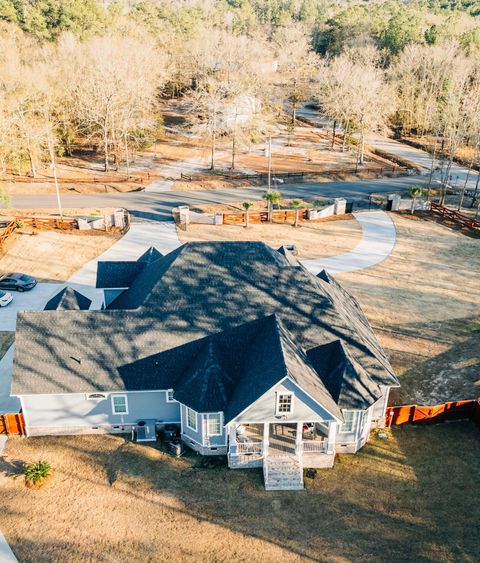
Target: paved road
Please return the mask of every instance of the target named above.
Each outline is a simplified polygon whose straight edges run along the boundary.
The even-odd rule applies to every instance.
[[[162,221],[171,220],[171,208],[180,205],[188,205],[192,206],[210,203],[219,203],[252,199],[260,199],[266,187],[255,187],[224,190],[205,190],[182,192],[174,192],[154,193],[141,191],[118,194],[62,194],[62,202],[64,207],[123,207],[129,210],[133,216]],[[329,198],[338,197],[345,197],[352,200],[364,200],[370,192],[383,192],[387,193],[393,190],[402,189],[418,183],[422,178],[412,176],[399,178],[386,178],[377,180],[346,182],[304,183],[279,185],[278,188],[284,197],[309,197],[320,196]],[[54,194],[47,195],[20,195],[12,197],[12,207],[17,208],[56,208],[56,199]]]
[[[421,168],[425,174],[429,174],[432,165],[431,156],[426,152],[395,140],[376,135],[371,135],[366,138],[367,143],[371,146],[384,151],[401,158],[409,160]],[[480,174],[477,172],[468,173],[468,168],[455,164],[451,166],[450,181],[450,185],[455,188],[462,189],[468,176],[467,189],[475,189]],[[305,107],[297,110],[297,114],[308,119],[312,122],[317,124],[319,128],[326,128],[331,129],[332,126],[327,119],[312,108]],[[438,182],[440,178],[440,171],[437,170],[434,175],[434,179]],[[439,166],[437,161],[436,166]]]

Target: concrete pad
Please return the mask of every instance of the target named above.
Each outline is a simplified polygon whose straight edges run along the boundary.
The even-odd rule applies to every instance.
[[[396,233],[394,224],[388,215],[382,211],[370,211],[353,214],[362,226],[362,239],[353,251],[337,256],[302,261],[303,265],[311,272],[316,275],[324,269],[333,274],[354,271],[374,266],[380,263],[390,255],[396,242]]]
[[[3,534],[0,531],[0,563],[18,563],[18,561],[10,547],[7,542]]]
[[[14,345],[12,345],[0,361],[0,413],[12,413],[19,412],[21,407],[19,399],[16,397],[10,397],[12,372],[14,355]]]

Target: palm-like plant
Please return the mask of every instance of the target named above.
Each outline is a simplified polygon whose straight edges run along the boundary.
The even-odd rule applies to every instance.
[[[42,486],[47,479],[51,476],[52,472],[52,468],[49,462],[43,461],[38,461],[38,462],[27,465],[24,472],[25,482],[26,486],[33,488],[38,488]]]
[[[296,213],[295,214],[295,220],[294,227],[298,227],[299,225],[299,209],[302,204],[302,200],[297,199],[293,199],[295,200],[292,200],[292,204],[294,205]]]
[[[272,210],[273,210],[273,206],[276,202],[278,204],[281,199],[281,195],[280,192],[271,190],[266,192],[263,195],[263,199],[267,201],[268,204],[269,220],[271,222],[273,221]]]
[[[419,196],[423,194],[423,189],[421,186],[415,185],[416,186],[412,186],[410,190],[410,194],[412,198],[411,214],[414,214],[415,207],[416,201]]]
[[[247,201],[242,203],[242,206],[245,210],[245,217],[246,221],[245,228],[248,228],[249,226],[249,210],[253,205],[253,203]]]

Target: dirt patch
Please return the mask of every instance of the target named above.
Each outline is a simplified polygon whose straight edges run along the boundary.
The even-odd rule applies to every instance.
[[[480,537],[474,533],[465,533],[480,517],[478,498],[480,494],[479,472],[480,444],[478,431],[472,424],[456,423],[431,427],[394,429],[387,440],[375,438],[357,454],[338,456],[334,469],[318,471],[316,479],[306,479],[306,492],[268,492],[264,490],[261,470],[228,470],[223,463],[212,469],[203,469],[200,457],[190,453],[179,459],[170,458],[157,444],[143,445],[128,442],[117,436],[9,438],[0,467],[0,485],[2,492],[1,529],[19,560],[26,563],[41,561],[205,561],[323,561],[331,563],[342,561],[437,561],[474,560],[480,549]],[[41,490],[30,490],[25,487],[21,470],[23,464],[41,459],[50,461],[56,476]]]
[[[391,359],[394,368],[400,376],[402,388],[391,395],[397,404],[406,403],[434,404],[452,400],[475,398],[479,396],[480,382],[478,376],[480,357],[477,332],[480,327],[480,318],[478,314],[478,294],[480,287],[480,240],[466,237],[439,224],[396,214],[391,214],[397,230],[397,243],[390,257],[377,266],[356,272],[337,275],[338,280],[357,297]]]
[[[301,223],[301,227],[296,228],[288,224],[268,224],[252,225],[247,229],[241,226],[225,225],[220,226],[193,224],[189,226],[186,232],[178,228],[178,234],[182,243],[193,241],[261,241],[276,249],[285,244],[296,244],[298,251],[298,257],[302,259],[309,259],[340,254],[351,251],[361,240],[362,232],[361,226],[356,219],[347,219],[342,221],[332,221],[306,222]]]
[[[40,281],[65,281],[85,264],[101,254],[122,237],[119,233],[88,232],[88,236],[73,232],[63,233],[55,231],[40,231],[35,234],[18,234],[15,243],[0,260],[0,272],[5,273],[10,271],[23,273],[34,276]]]

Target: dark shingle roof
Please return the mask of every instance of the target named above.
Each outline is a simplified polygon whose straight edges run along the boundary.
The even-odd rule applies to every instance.
[[[382,394],[378,385],[372,381],[367,372],[351,356],[341,341],[337,340],[331,343],[317,347],[308,351],[308,357],[333,398],[340,408],[345,409],[362,410],[367,408],[378,400]]]
[[[91,300],[77,291],[70,287],[66,286],[47,302],[44,308],[45,311],[58,310],[88,310],[91,304]]]
[[[137,276],[147,265],[152,263],[164,256],[159,251],[151,246],[146,252],[135,261],[99,261],[97,267],[96,287],[105,289],[110,288],[125,288],[130,287]]]
[[[394,385],[398,383],[385,355],[357,302],[326,274],[316,277],[301,266],[293,266],[285,256],[262,243],[252,242],[212,243],[190,243],[148,264],[137,276],[130,287],[102,311],[63,311],[18,313],[13,391],[17,394],[134,389],[151,389],[152,377],[148,372],[160,354],[164,365],[171,363],[181,374],[187,368],[193,355],[199,353],[202,338],[245,326],[250,332],[254,330],[247,323],[276,314],[292,343],[300,349],[307,350],[341,339],[348,353],[368,374],[376,384]],[[166,372],[156,370],[156,388],[171,388]],[[225,373],[233,373],[235,357],[230,354]],[[185,355],[180,358],[170,350],[181,347]],[[261,371],[255,385],[260,385]]]

